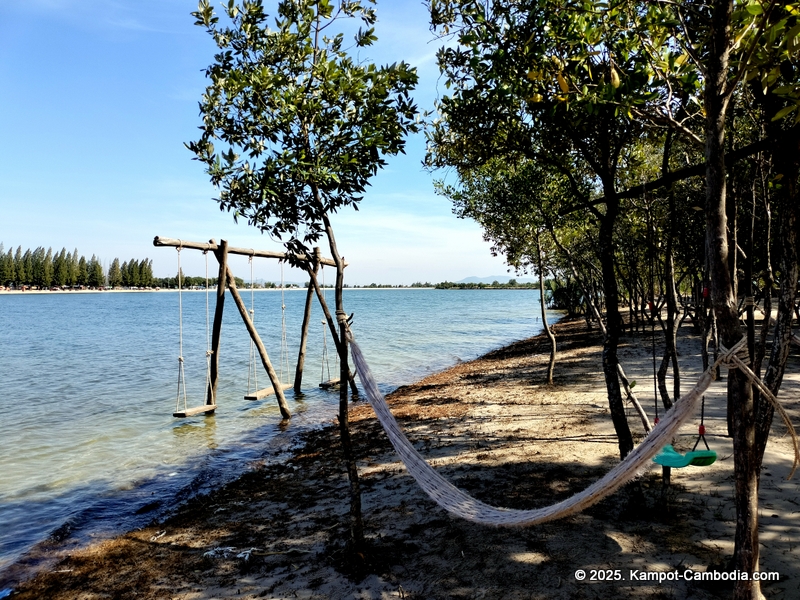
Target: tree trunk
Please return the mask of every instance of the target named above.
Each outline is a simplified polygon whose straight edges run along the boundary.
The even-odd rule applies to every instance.
[[[638,400],[631,387],[628,379],[621,364],[618,362],[618,373],[624,390],[629,400],[640,417],[645,433],[649,433],[652,429],[651,425],[645,411]]]
[[[780,236],[782,253],[781,264],[781,283],[778,301],[778,309],[769,361],[764,377],[764,383],[776,395],[782,382],[791,342],[793,319],[796,308],[797,294],[797,283],[800,276],[800,252],[798,248],[800,241],[800,198],[798,192],[798,177],[800,173],[800,140],[795,126],[795,134],[791,136],[784,136],[785,143],[779,147],[776,165],[783,178],[782,196],[784,209]],[[757,460],[760,467],[769,434],[774,408],[769,401],[759,396],[756,407],[757,419],[756,443],[757,447]],[[769,322],[769,312],[764,319]]]
[[[346,383],[350,378],[347,332],[348,322],[343,303],[344,269],[344,260],[339,254],[333,230],[327,215],[323,214],[323,220],[333,259],[336,264],[336,277],[335,294],[336,316],[339,327],[339,343],[336,348],[339,352],[340,364],[339,407],[339,429],[345,463],[347,469],[350,486],[350,539],[354,550],[358,551],[364,547],[364,534],[359,476],[352,445],[349,423],[348,388]]]
[[[622,328],[622,318],[619,312],[619,303],[618,288],[615,270],[613,235],[614,224],[619,211],[619,200],[616,196],[612,181],[604,182],[606,198],[606,213],[601,219],[599,235],[600,259],[603,278],[603,288],[606,307],[607,322],[606,326],[607,332],[603,345],[602,362],[612,420],[618,439],[618,444],[621,460],[633,449],[633,439],[625,412],[618,375],[618,358],[617,351]]]
[[[537,229],[536,236],[536,246],[538,265],[538,274],[540,290],[540,303],[543,327],[550,342],[551,348],[547,377],[548,384],[552,385],[556,354],[556,339],[547,322],[544,283],[542,251],[540,241],[540,235]]]
[[[669,193],[669,229],[666,243],[664,276],[666,288],[667,324],[665,333],[666,343],[666,352],[669,356],[672,363],[673,375],[673,400],[677,401],[681,396],[681,387],[680,368],[678,363],[677,342],[677,333],[680,325],[679,318],[677,287],[675,283],[675,274],[673,250],[675,239],[677,235],[677,214],[674,190],[670,186]],[[665,144],[662,171],[665,175],[669,170],[669,158],[672,142],[672,133],[669,132]],[[669,409],[671,405],[665,402],[665,408]]]
[[[714,0],[712,6],[712,34],[708,55],[705,91],[706,129],[705,151],[706,165],[706,249],[711,287],[710,294],[721,342],[729,349],[742,338],[733,283],[730,271],[726,207],[726,185],[724,155],[725,115],[729,93],[727,86],[732,4],[729,0]],[[755,459],[755,420],[752,388],[745,376],[737,370],[728,370],[728,396],[733,415],[733,425],[736,526],[734,557],[734,569],[751,575],[758,570],[759,558],[758,533],[758,463]],[[738,600],[762,598],[759,582],[749,577],[746,581],[737,580],[734,587],[734,598]]]
[[[548,229],[555,244],[565,257],[572,273],[576,281],[581,287],[583,291],[587,306],[596,321],[604,337],[607,335],[606,328],[599,310],[595,301],[591,282],[587,283],[585,279],[581,278],[579,274],[572,255],[570,251],[560,243],[552,225],[548,224]]]

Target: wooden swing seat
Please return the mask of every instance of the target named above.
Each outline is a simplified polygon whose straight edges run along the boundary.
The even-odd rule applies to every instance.
[[[250,400],[259,400],[274,393],[274,387],[267,387],[250,394],[245,395],[243,399]],[[286,390],[293,387],[293,384],[285,383],[280,386],[282,390]]]
[[[323,389],[329,389],[339,385],[341,379],[337,378],[333,378],[329,380],[319,384],[319,387]]]
[[[173,417],[184,418],[193,416],[198,414],[207,413],[211,413],[215,411],[217,407],[215,404],[204,405],[183,410],[184,411],[178,411],[173,413]]]

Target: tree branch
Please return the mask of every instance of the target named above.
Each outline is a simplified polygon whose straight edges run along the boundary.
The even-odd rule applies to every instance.
[[[655,180],[632,187],[616,195],[620,199],[636,197],[648,191],[652,191],[691,177],[704,175],[706,166],[704,162],[671,172]],[[763,139],[725,154],[725,164],[729,167],[742,159],[768,148],[772,141],[767,139]],[[605,203],[607,199],[603,196],[584,204],[574,205],[559,211],[559,216],[565,216],[579,210]]]

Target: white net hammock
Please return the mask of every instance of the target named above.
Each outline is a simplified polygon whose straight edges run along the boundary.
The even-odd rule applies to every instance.
[[[529,510],[520,510],[491,506],[471,496],[454,486],[429,465],[403,433],[380,392],[360,349],[348,330],[352,356],[358,376],[368,399],[397,454],[418,484],[433,501],[452,514],[472,522],[502,527],[529,526],[554,520],[580,512],[617,490],[651,465],[648,461],[666,445],[671,443],[679,428],[695,411],[698,402],[713,380],[717,365],[741,369],[772,403],[787,425],[792,437],[795,455],[795,468],[800,460],[800,448],[788,415],[778,401],[746,365],[746,337],[728,351],[723,348],[720,358],[702,374],[693,388],[679,399],[640,444],[623,460],[598,481],[571,497],[550,506]],[[744,353],[745,361],[738,355]]]

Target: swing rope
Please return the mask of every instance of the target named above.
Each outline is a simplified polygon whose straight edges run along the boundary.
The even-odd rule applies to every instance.
[[[289,379],[289,365],[286,319],[285,291],[284,272],[284,266],[282,261],[281,264],[281,306],[282,314],[281,326],[282,330],[281,335],[280,380],[282,384]]]
[[[701,401],[701,413],[700,424],[698,428],[698,437],[692,449],[692,453],[695,451],[701,439],[702,439],[707,451],[710,451],[710,448],[705,438],[704,412],[705,400],[705,395],[703,395]]]
[[[326,320],[321,320],[322,328],[322,332],[323,344],[322,353],[321,376],[320,383],[331,380],[330,373],[330,369],[328,356],[327,341],[327,324]],[[328,379],[325,379],[325,373],[326,367],[327,365]]]
[[[250,341],[247,390],[249,395],[251,392],[251,380],[257,392],[258,390],[257,372],[256,349],[255,345],[251,337]],[[251,249],[251,254],[248,258],[250,269],[250,280],[251,306],[249,311],[251,321],[254,325],[254,277],[253,262],[254,250]]]
[[[654,423],[659,424],[658,400],[656,357],[655,330],[654,326],[655,320],[655,306],[653,301],[651,300],[650,304],[651,312],[650,318],[651,322],[651,335],[652,357],[653,378],[654,386],[654,404],[655,414]]]
[[[183,349],[182,303],[182,285],[181,258],[182,242],[178,239],[179,244],[177,248],[177,258],[178,272],[177,277],[179,297],[179,348],[178,365],[179,363],[175,413],[179,411],[181,400],[183,401],[184,410],[187,410],[187,399],[185,379]]]
[[[322,327],[323,346],[321,364],[321,373],[320,384],[331,381],[331,373],[329,361],[329,355],[327,345],[327,321],[323,319],[321,322]],[[324,265],[321,265],[322,291],[323,300],[327,305],[325,281],[325,272]],[[336,354],[337,362],[335,368],[338,363],[338,351]],[[325,377],[326,368],[327,370],[327,380]]]
[[[211,360],[213,353],[211,348],[210,325],[209,292],[208,252],[206,249],[203,253],[205,256],[205,276],[206,298],[206,339],[207,343],[206,354],[206,381],[205,385],[206,397],[206,403],[216,405],[215,389],[213,389],[211,377]]]

